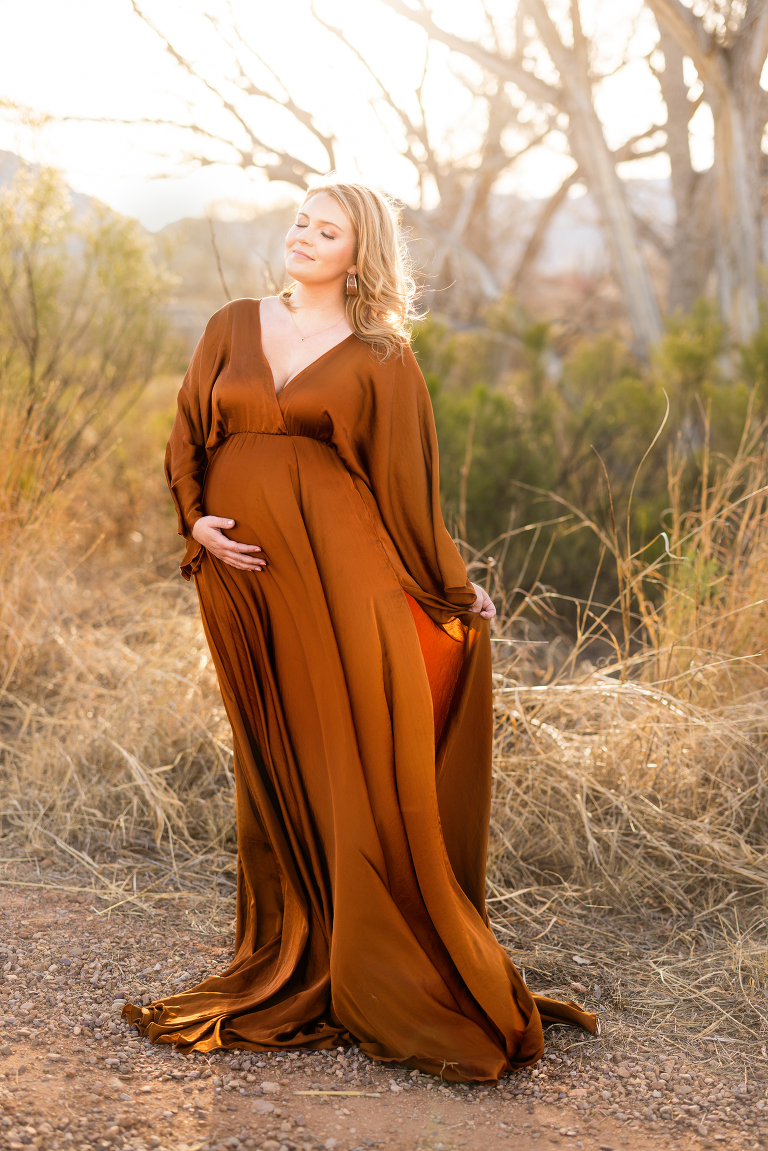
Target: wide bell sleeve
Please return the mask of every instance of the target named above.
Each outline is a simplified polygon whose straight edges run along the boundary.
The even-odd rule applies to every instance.
[[[229,356],[230,315],[225,307],[212,317],[196,348],[177,397],[177,411],[165,454],[165,474],[178,515],[178,532],[188,543],[181,565],[181,573],[188,582],[202,561],[204,547],[191,536],[194,523],[205,514],[202,497],[205,474],[211,452],[212,396],[213,386]]]
[[[355,453],[388,539],[384,544],[396,552],[395,561],[401,572],[401,584],[436,621],[443,622],[467,612],[477,595],[467,576],[465,563],[444,525],[440,502],[437,440],[430,394],[413,353],[408,346],[401,356],[394,356],[372,368],[368,382],[366,411],[355,436]]]

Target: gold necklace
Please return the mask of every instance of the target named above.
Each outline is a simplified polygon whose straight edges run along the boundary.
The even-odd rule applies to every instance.
[[[345,316],[342,317],[333,324],[317,332],[306,335],[307,336],[302,335],[295,318],[292,309],[288,307],[289,313],[302,342],[308,339],[312,338],[337,326],[347,317]]]

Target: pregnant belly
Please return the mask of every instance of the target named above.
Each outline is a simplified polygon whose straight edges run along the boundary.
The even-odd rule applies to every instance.
[[[235,525],[225,533],[236,541],[262,546],[269,564],[285,548],[296,548],[300,538],[309,537],[313,547],[325,552],[330,548],[374,543],[372,525],[350,476],[333,447],[321,441],[307,438],[242,432],[229,437],[217,451],[207,471],[203,499],[206,514],[235,519]]]

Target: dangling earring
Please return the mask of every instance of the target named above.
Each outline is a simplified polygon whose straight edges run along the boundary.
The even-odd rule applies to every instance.
[[[351,297],[358,296],[358,282],[356,273],[348,273],[346,283],[346,295]]]

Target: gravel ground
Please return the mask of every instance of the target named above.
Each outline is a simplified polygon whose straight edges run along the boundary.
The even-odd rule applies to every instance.
[[[496,1086],[450,1087],[431,1077],[372,1062],[354,1050],[284,1056],[237,1053],[186,1056],[167,1047],[152,1047],[119,1019],[124,997],[146,1002],[195,982],[229,964],[232,938],[203,932],[180,904],[149,918],[98,915],[84,899],[59,892],[4,890],[0,905],[0,1147],[19,1151],[33,1147],[79,1151],[173,1149],[177,1151],[237,1151],[242,1147],[272,1151],[322,1148],[349,1151],[378,1146],[439,1151],[545,1147],[551,1143],[567,1148],[621,1151],[648,1148],[764,1147],[768,1141],[768,1059],[753,1067],[717,1056],[695,1061],[679,1050],[608,1051],[606,1041],[564,1028],[550,1037],[547,1056],[536,1068],[515,1074]]]

